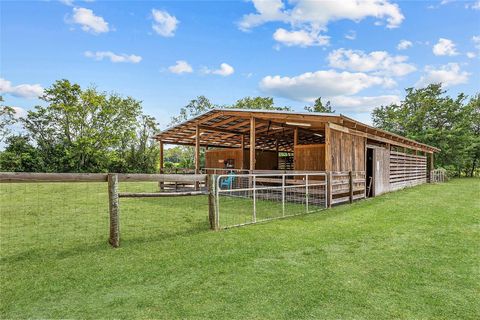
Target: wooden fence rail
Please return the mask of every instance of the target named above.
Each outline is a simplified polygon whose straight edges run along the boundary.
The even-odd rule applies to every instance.
[[[211,230],[219,230],[218,209],[215,199],[216,188],[215,181],[216,175],[198,174],[130,174],[108,173],[36,173],[14,172],[0,172],[0,183],[54,183],[67,182],[71,183],[82,182],[103,182],[107,184],[108,188],[109,214],[109,243],[114,247],[120,246],[120,198],[140,198],[186,196],[209,195],[209,218]],[[326,172],[326,203],[328,207],[338,204],[357,200],[365,197],[365,172],[354,172],[345,171],[341,172]],[[193,190],[182,192],[153,192],[147,193],[119,192],[119,182],[142,182],[144,181],[152,182],[181,183],[193,185],[197,183],[203,183],[208,187],[208,191]]]
[[[37,173],[15,172],[0,172],[0,183],[10,183],[47,182],[108,182],[108,178],[109,174],[99,173]],[[117,174],[119,182],[140,182],[144,181],[163,182],[204,182],[208,179],[206,174],[189,174],[185,175],[177,174]]]

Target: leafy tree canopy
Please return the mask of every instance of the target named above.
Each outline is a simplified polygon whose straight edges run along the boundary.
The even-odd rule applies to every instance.
[[[335,110],[332,109],[330,101],[327,101],[325,105],[323,104],[322,99],[320,96],[319,98],[317,98],[312,106],[305,106],[304,109],[305,110],[309,112],[329,113],[335,113]]]
[[[2,96],[0,96],[0,142],[4,142],[8,137],[11,133],[11,126],[17,122],[17,120],[15,117],[15,110],[11,107],[4,105],[4,101]]]
[[[468,100],[467,96],[461,93],[454,97],[448,96],[440,84],[432,84],[425,88],[418,89],[410,88],[406,89],[406,98],[399,104],[393,104],[377,108],[373,111],[372,116],[374,126],[439,148],[443,150],[435,157],[435,164],[446,168],[458,175],[462,173],[473,175],[477,167],[480,156],[480,133],[479,129],[480,99],[478,94]]]
[[[40,159],[41,168],[36,169],[40,171],[71,172],[140,171],[145,172],[155,172],[158,166],[157,147],[150,138],[158,129],[155,120],[151,117],[143,115],[140,102],[130,97],[122,97],[116,93],[109,94],[99,91],[94,87],[83,89],[78,85],[66,80],[59,80],[45,90],[41,99],[45,102],[45,106],[36,106],[21,122],[26,132],[28,139],[23,149],[18,147],[23,138],[14,139],[10,140],[6,152],[16,152],[17,158],[21,158],[28,145],[34,146]],[[7,163],[3,160],[2,167],[8,167]]]

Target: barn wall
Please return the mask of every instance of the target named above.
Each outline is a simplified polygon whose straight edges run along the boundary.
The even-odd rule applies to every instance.
[[[234,159],[235,163],[233,164],[235,169],[242,169],[242,156],[241,149],[213,149],[211,150],[207,150],[205,154],[205,164],[206,168],[224,168],[224,161],[227,159]]]
[[[385,147],[377,146],[367,145],[367,148],[373,148],[374,150],[373,164],[374,186],[374,191],[373,195],[377,196],[386,192],[390,191],[391,187],[390,186],[390,154],[389,149]]]
[[[255,169],[258,170],[277,170],[278,168],[278,157],[276,152],[274,151],[262,150],[256,150],[256,162]],[[246,155],[245,162],[246,163],[245,168],[249,168],[249,149],[246,149],[245,152]]]
[[[309,171],[325,171],[325,144],[313,144],[309,145],[299,145],[295,146],[294,151],[294,170]]]
[[[365,148],[366,138],[359,136],[350,134],[346,132],[339,131],[328,128],[326,131],[326,170],[333,171],[365,171]]]
[[[234,164],[234,169],[242,169],[242,163],[244,169],[249,169],[249,149],[245,149],[244,153],[244,157],[242,160],[242,154],[241,149],[212,149],[206,151],[205,156],[205,163],[207,168],[224,168],[224,161],[227,159],[234,159],[235,163]],[[270,151],[256,150],[256,170],[273,170],[277,169],[277,153],[274,151]]]
[[[418,185],[427,182],[427,161],[426,156],[415,155],[403,153],[395,151],[390,151],[390,190],[396,190],[408,186]]]

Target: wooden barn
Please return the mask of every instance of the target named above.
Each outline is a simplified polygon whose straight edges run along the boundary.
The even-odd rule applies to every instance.
[[[336,114],[236,109],[214,109],[173,127],[169,128],[154,137],[160,142],[161,154],[161,168],[163,168],[163,145],[168,144],[195,146],[195,169],[198,173],[204,168],[200,168],[200,148],[205,148],[205,169],[227,169],[248,170],[253,173],[262,170],[347,172],[364,172],[365,184],[368,189],[368,196],[373,196],[404,187],[428,182],[429,173],[433,168],[433,154],[440,149],[382,130],[377,129],[345,116]]]

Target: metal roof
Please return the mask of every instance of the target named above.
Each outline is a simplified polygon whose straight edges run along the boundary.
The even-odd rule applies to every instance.
[[[256,147],[274,151],[278,147],[280,151],[293,151],[293,132],[296,127],[300,129],[302,143],[323,143],[325,139],[321,137],[325,130],[325,124],[339,125],[352,132],[366,136],[367,138],[427,152],[438,152],[440,149],[416,141],[381,129],[375,128],[341,114],[309,112],[303,112],[272,110],[244,109],[213,109],[169,128],[168,128],[153,137],[167,144],[195,145],[195,135],[198,126],[201,131],[200,144],[216,147],[240,147],[243,139],[248,142],[245,137],[250,135],[250,118],[256,118]]]

